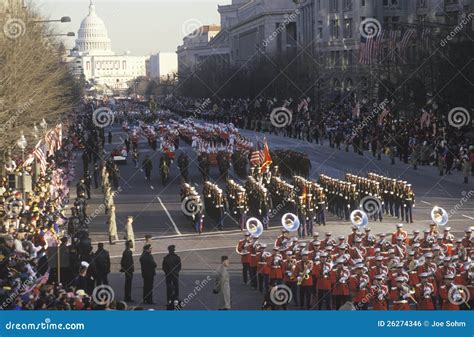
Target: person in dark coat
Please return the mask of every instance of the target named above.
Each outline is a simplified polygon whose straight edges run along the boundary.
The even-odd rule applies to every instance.
[[[153,290],[154,278],[156,274],[156,269],[157,265],[154,260],[153,256],[151,254],[152,249],[151,245],[145,245],[143,248],[143,252],[140,258],[141,270],[144,283],[143,290],[143,302],[146,304],[154,304],[153,299]]]
[[[133,254],[131,249],[133,242],[130,240],[125,243],[125,249],[122,255],[121,264],[121,270],[119,270],[125,274],[125,288],[124,292],[125,296],[125,302],[133,302],[131,295],[132,284],[134,269],[134,265]]]
[[[162,269],[165,273],[167,293],[167,303],[171,300],[177,300],[179,297],[179,273],[181,269],[181,260],[179,256],[175,252],[175,246],[171,244],[168,248],[169,254],[164,257],[162,264]]]
[[[78,199],[80,196],[81,195],[85,195],[86,191],[86,187],[85,180],[83,177],[76,185],[76,195]]]
[[[151,172],[153,167],[152,162],[149,157],[148,155],[147,155],[144,160],[142,164],[142,168],[145,172],[146,180],[148,180],[148,182],[151,178]]]
[[[96,277],[96,285],[101,285],[103,284],[108,285],[108,275],[110,272],[110,255],[108,251],[104,249],[103,243],[99,243],[98,248],[95,254]]]

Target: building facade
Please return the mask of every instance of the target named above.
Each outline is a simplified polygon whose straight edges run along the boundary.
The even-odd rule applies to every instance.
[[[160,52],[150,56],[149,61],[149,66],[148,77],[160,79],[164,77],[171,76],[176,73],[177,73],[178,69],[178,65],[177,54],[173,52],[169,53]]]

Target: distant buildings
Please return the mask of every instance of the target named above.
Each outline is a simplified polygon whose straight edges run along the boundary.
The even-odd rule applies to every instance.
[[[91,0],[88,14],[81,23],[76,42],[76,46],[68,57],[66,57],[66,61],[70,66],[73,73],[78,77],[82,77],[87,81],[94,85],[104,86],[111,91],[122,91],[128,88],[132,80],[141,76],[146,76],[146,56],[131,56],[127,51],[122,55],[116,55],[111,48],[111,44],[105,24],[96,14],[95,7]]]
[[[206,58],[213,57],[233,65],[245,65],[262,56],[287,55],[291,58],[296,57],[309,59],[317,72],[317,87],[333,93],[376,91],[380,83],[371,83],[368,74],[371,63],[360,57],[364,52],[367,40],[363,38],[360,32],[361,23],[367,19],[376,20],[379,29],[385,33],[376,46],[370,46],[379,50],[369,52],[371,57],[375,54],[384,59],[381,67],[387,67],[377,75],[383,80],[390,77],[390,67],[400,62],[409,62],[423,43],[430,39],[435,40],[440,33],[440,26],[446,31],[457,25],[463,17],[474,12],[474,0],[266,0],[232,0],[231,5],[217,6],[221,18],[220,29],[211,30],[210,26],[203,26],[200,34],[195,32],[183,38],[183,45],[178,47],[178,67],[180,72],[190,71]],[[474,24],[471,16],[469,24],[464,28],[472,33]],[[388,49],[393,50],[396,55],[387,58]]]
[[[149,59],[149,67],[148,76],[155,79],[162,79],[177,73],[178,69],[178,63],[177,54],[173,52],[163,53],[165,52],[158,52],[158,53],[151,55]]]

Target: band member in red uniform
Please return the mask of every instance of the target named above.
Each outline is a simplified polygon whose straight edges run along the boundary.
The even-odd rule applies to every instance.
[[[392,244],[396,244],[397,240],[398,237],[402,237],[405,244],[408,244],[408,234],[407,232],[403,230],[403,224],[399,224],[395,227],[397,227],[397,230],[396,231],[392,233],[392,237],[391,240]]]
[[[322,311],[324,301],[326,305],[326,310],[332,310],[331,285],[331,277],[332,263],[330,260],[327,252],[320,253],[320,262],[316,265],[314,269],[317,276],[317,280],[316,289],[317,291],[318,309]]]
[[[348,283],[350,276],[350,270],[343,264],[347,261],[343,258],[339,258],[336,262],[336,267],[331,273],[332,283],[335,285],[332,292],[334,300],[335,308],[337,310],[345,303],[348,301],[350,292],[349,291],[349,287]]]
[[[441,310],[460,310],[460,305],[455,303],[461,302],[464,295],[462,292],[463,290],[455,285],[454,282],[455,274],[446,274],[444,277],[444,284],[440,286],[439,292],[442,304],[441,306]]]
[[[292,290],[293,300],[296,306],[298,306],[298,295],[297,297],[298,291],[297,284],[298,278],[297,280],[298,274],[298,263],[297,259],[293,256],[293,252],[289,250],[286,254],[286,258],[283,262],[283,267],[284,273],[283,280],[286,285]]]
[[[352,233],[348,236],[348,240],[347,241],[350,246],[352,246],[354,243],[355,238],[359,237],[358,228],[357,226],[353,226],[352,229]]]
[[[257,251],[259,244],[257,240],[259,239],[255,238],[254,237],[254,242],[250,245],[248,250],[250,254],[248,259],[249,261],[249,266],[250,282],[252,289],[256,290],[257,288],[257,276],[258,262]]]
[[[285,229],[283,228],[281,231],[281,235],[277,237],[277,238],[274,245],[279,249],[284,249],[287,245],[287,243],[289,239],[289,232]]]
[[[265,250],[267,246],[266,244],[261,244],[258,248],[257,256],[258,262],[257,271],[258,285],[258,289],[260,293],[268,291],[269,285],[269,269],[267,264],[267,260],[272,254],[266,251]]]
[[[370,287],[370,281],[368,273],[366,271],[365,267],[362,263],[356,264],[356,273],[350,277],[349,282],[349,288],[353,295],[353,300],[356,307],[360,310],[368,310],[368,295]]]
[[[386,278],[386,274],[379,274],[375,275],[373,284],[371,288],[370,296],[372,299],[373,310],[388,310],[388,302],[389,290],[388,286],[383,282]]]
[[[281,254],[279,253],[279,249],[276,247],[273,248],[272,256],[268,259],[267,264],[270,270],[269,276],[270,282],[271,285],[283,283],[282,282],[283,278],[283,270],[282,266],[283,258]]]
[[[252,244],[252,240],[249,232],[245,231],[245,238],[239,241],[237,245],[236,250],[237,254],[241,255],[241,259],[243,276],[243,280],[244,284],[247,284],[249,278],[250,260],[250,254],[249,249]]]
[[[418,303],[416,308],[419,310],[435,310],[436,306],[435,305],[435,297],[436,299],[435,289],[434,285],[428,281],[429,273],[420,273],[421,283],[417,284],[415,288],[415,297]]]
[[[390,293],[390,299],[392,300],[393,304],[392,310],[411,310],[410,306],[409,301],[414,301],[414,296],[413,298],[414,293],[406,283],[406,278],[402,276],[396,278],[396,286],[391,288]]]
[[[297,266],[297,282],[300,287],[300,306],[307,309],[311,309],[311,299],[313,283],[312,273],[313,267],[313,261],[308,258],[308,253],[306,250],[302,252],[302,260],[298,261]]]

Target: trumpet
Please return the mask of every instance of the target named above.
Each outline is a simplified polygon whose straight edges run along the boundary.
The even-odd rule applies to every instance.
[[[411,290],[409,286],[405,285],[402,285],[401,290],[400,290],[402,295],[404,299],[406,298],[410,298],[415,304],[419,304],[418,303],[413,296],[415,293],[415,291]]]

